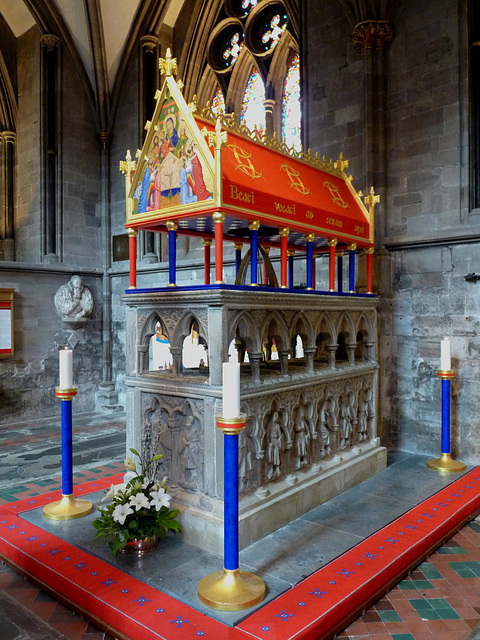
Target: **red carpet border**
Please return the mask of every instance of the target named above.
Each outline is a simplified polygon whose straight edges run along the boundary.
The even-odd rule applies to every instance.
[[[480,509],[480,469],[476,468],[365,540],[291,589],[246,618],[233,629],[197,611],[47,532],[18,517],[21,513],[41,507],[62,497],[59,491],[0,506],[0,554],[56,594],[66,599],[81,611],[103,621],[106,629],[116,631],[120,637],[136,640],[176,640],[204,638],[214,640],[317,640],[330,635],[333,629],[340,630],[339,623],[358,611],[374,596],[378,596],[405,572],[432,551],[442,541],[449,537]],[[74,487],[75,496],[96,492],[122,480],[122,475]]]

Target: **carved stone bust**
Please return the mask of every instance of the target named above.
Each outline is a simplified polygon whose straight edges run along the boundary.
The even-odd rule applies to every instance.
[[[57,311],[65,322],[72,324],[82,324],[86,319],[92,315],[94,305],[92,295],[89,289],[82,284],[81,276],[73,275],[67,284],[61,286],[56,293],[54,300]]]

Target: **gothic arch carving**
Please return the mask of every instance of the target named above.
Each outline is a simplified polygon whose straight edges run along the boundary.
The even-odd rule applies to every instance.
[[[187,311],[178,321],[171,339],[171,348],[182,348],[184,339],[191,333],[192,324],[196,322],[199,328],[199,333],[208,340],[208,335],[201,320],[191,311]]]

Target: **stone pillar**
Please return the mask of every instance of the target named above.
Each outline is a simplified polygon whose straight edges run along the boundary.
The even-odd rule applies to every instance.
[[[275,103],[275,99],[265,99],[263,102],[265,110],[266,131],[266,135],[271,139],[275,130],[274,115]]]
[[[5,131],[0,134],[0,260],[15,261],[14,238],[14,180],[15,152],[16,134],[11,131]]]
[[[365,146],[364,150],[365,164],[365,177],[367,187],[375,186],[377,191],[384,191],[385,184],[386,162],[386,144],[385,123],[386,101],[386,75],[384,49],[385,43],[392,41],[394,36],[392,23],[387,20],[363,20],[355,25],[352,35],[353,43],[357,51],[364,59],[364,76],[365,84],[364,88],[365,110]],[[382,219],[377,221],[376,230],[377,243],[381,245],[385,236],[385,211]]]
[[[42,89],[41,104],[43,108],[41,138],[43,179],[42,180],[42,227],[43,261],[50,264],[59,262],[59,252],[61,233],[61,186],[62,182],[61,169],[61,106],[59,102],[61,94],[61,41],[57,36],[48,34],[41,37],[41,57]]]
[[[141,67],[141,88],[140,92],[141,98],[141,107],[143,119],[142,125],[152,118],[156,106],[155,97],[159,82],[158,63],[159,51],[158,53],[159,43],[155,35],[150,34],[142,37],[140,41],[141,51],[140,61]],[[158,262],[158,256],[155,247],[155,234],[152,232],[146,231],[142,233],[143,237],[142,248],[142,261],[149,264]]]

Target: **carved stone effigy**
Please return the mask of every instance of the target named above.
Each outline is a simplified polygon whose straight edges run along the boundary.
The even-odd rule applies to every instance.
[[[123,297],[127,307],[127,447],[156,448],[165,455],[161,471],[167,477],[175,506],[180,509],[185,541],[216,552],[221,552],[223,535],[223,440],[216,427],[215,416],[221,412],[222,386],[222,362],[227,361],[229,348],[234,342],[241,362],[241,411],[247,415],[246,427],[239,435],[240,547],[246,546],[385,467],[386,453],[376,436],[377,360],[376,298],[368,297],[317,296],[294,293],[223,290],[185,291],[175,290],[130,292]],[[193,325],[208,349],[208,365],[195,369],[183,368],[182,356],[185,338],[190,335]],[[149,370],[150,341],[159,329],[169,341],[173,364],[168,370]],[[300,335],[302,355],[296,358],[295,343]]]

